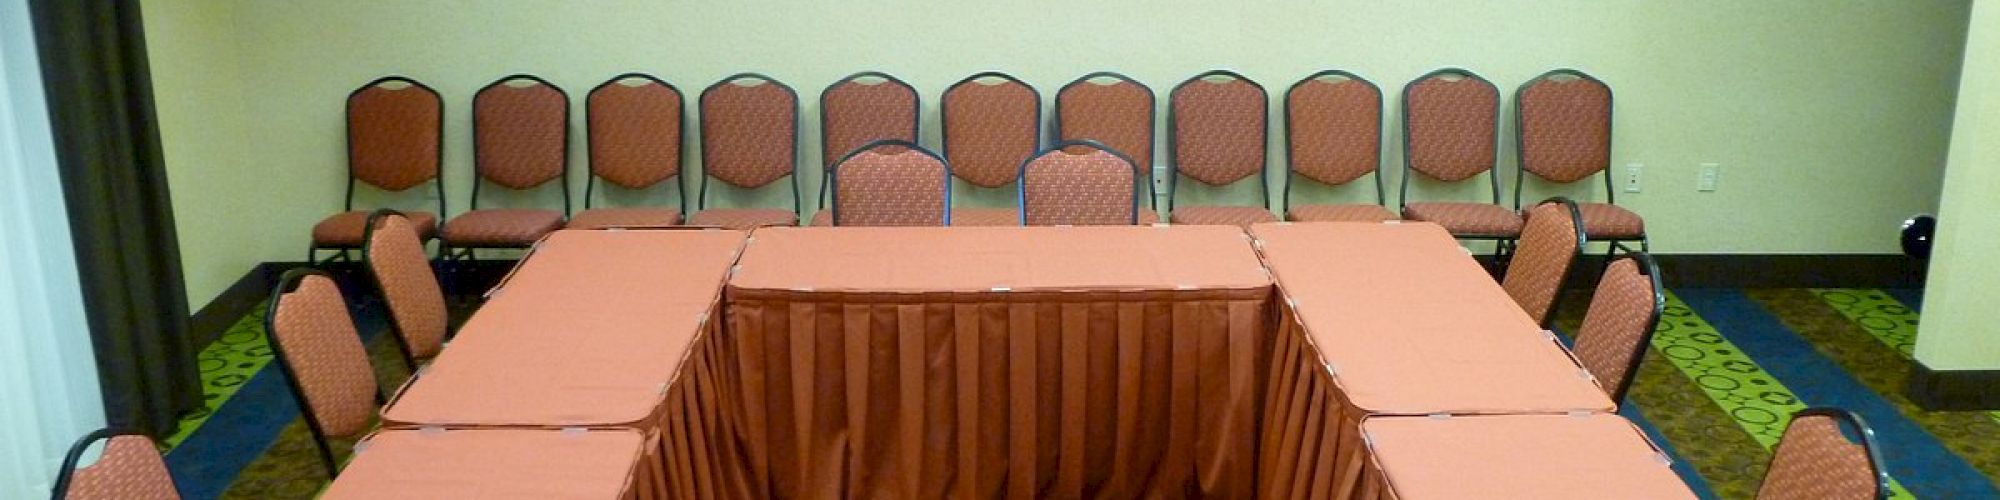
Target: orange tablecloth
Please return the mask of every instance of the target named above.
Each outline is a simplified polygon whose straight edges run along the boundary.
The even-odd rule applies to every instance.
[[[352,459],[321,499],[606,499],[636,499],[640,478],[633,466],[639,462],[645,438],[634,430],[566,431],[514,429],[444,430],[436,431],[385,429],[365,439]]]
[[[1249,499],[1254,488],[1256,429],[1270,334],[1270,281],[1239,228],[1186,226],[1059,228],[771,228],[757,230],[728,286],[728,334],[739,361],[753,491],[760,497],[938,498],[1198,496]]]
[[[1590,499],[1690,499],[1696,496],[1670,469],[1666,457],[1627,420],[1612,414],[1592,414],[1584,416],[1544,415],[1482,416],[1442,418],[1416,417],[1385,417],[1364,419],[1361,426],[1375,468],[1385,479],[1387,496],[1407,500],[1481,498]]]
[[[718,230],[609,230],[605,231],[558,231],[540,242],[443,351],[382,412],[387,426],[504,427],[621,427],[643,431],[651,443],[645,476],[665,480],[648,492],[671,492],[678,498],[741,497],[740,468],[722,465],[736,458],[734,421],[726,414],[728,391],[720,390],[729,357],[717,338],[721,285],[745,241],[744,233]]]
[[[1330,498],[1356,494],[1368,499],[1380,493],[1379,479],[1368,473],[1357,429],[1363,417],[1376,415],[1477,414],[1604,412],[1614,405],[1551,335],[1541,330],[1441,227],[1426,223],[1259,224],[1250,230],[1285,299],[1274,344],[1259,471],[1260,494],[1269,498]]]

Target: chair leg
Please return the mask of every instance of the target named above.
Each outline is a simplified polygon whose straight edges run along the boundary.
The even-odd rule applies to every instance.
[[[335,459],[330,445],[324,436],[314,432],[314,440],[318,448],[319,454],[329,480],[335,479],[339,473],[338,463]]]

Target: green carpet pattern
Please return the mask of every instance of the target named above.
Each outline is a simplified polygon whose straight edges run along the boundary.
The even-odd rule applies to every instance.
[[[236,322],[215,341],[201,351],[197,357],[203,389],[203,405],[181,419],[174,434],[160,441],[162,446],[166,450],[177,446],[198,428],[252,376],[265,367],[272,358],[272,352],[264,334],[265,307],[261,302],[252,312]]]

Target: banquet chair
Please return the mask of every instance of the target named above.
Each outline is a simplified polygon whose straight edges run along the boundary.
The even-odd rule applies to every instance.
[[[1140,224],[1153,224],[1160,221],[1154,205],[1157,195],[1152,179],[1154,142],[1155,95],[1149,87],[1127,76],[1113,72],[1095,72],[1083,76],[1063,86],[1055,96],[1055,118],[1051,120],[1052,136],[1056,141],[1094,141],[1131,159],[1137,178],[1145,187],[1145,204],[1138,214]]]
[[[832,173],[831,215],[834,226],[950,226],[950,169],[944,159],[908,141],[890,139],[875,141],[853,151],[835,163]]]
[[[1579,203],[1587,237],[1593,241],[1637,241],[1643,251],[1649,247],[1643,219],[1637,214],[1615,204],[1616,187],[1610,171],[1613,92],[1601,81],[1577,70],[1559,69],[1541,75],[1518,88],[1515,93],[1516,138],[1518,163],[1514,201],[1515,207],[1520,208],[1527,173],[1547,182],[1568,185],[1601,173],[1604,180],[1605,201],[1601,203]]]
[[[1489,81],[1467,70],[1448,68],[1431,72],[1407,84],[1403,91],[1403,128],[1404,168],[1399,202],[1404,219],[1438,223],[1458,239],[1498,240],[1502,249],[1522,232],[1522,218],[1517,212],[1501,206],[1496,152],[1499,97],[1496,89]],[[1488,174],[1491,192],[1489,202],[1412,202],[1410,192],[1412,178],[1419,175],[1446,184],[1465,182],[1483,173]]]
[[[1001,188],[1017,182],[1021,164],[1036,153],[1040,146],[1041,116],[1041,98],[1037,90],[1012,76],[998,72],[982,72],[965,78],[949,87],[944,93],[940,103],[944,139],[942,152],[956,178],[965,181],[973,191]],[[1020,221],[1016,207],[968,207],[953,210],[953,225],[978,226],[1016,225]]]
[[[474,98],[473,113],[475,178],[470,199],[470,210],[448,220],[443,227],[443,253],[448,260],[476,259],[476,248],[524,248],[563,226],[570,204],[567,176],[569,98],[561,88],[533,75],[519,74],[499,79],[480,90]],[[563,206],[560,210],[533,208],[480,208],[480,198],[485,184],[519,193],[552,184],[561,192]],[[451,250],[463,250],[462,254],[454,254]]]
[[[426,242],[437,237],[439,216],[445,211],[445,198],[441,178],[442,102],[437,92],[424,84],[402,76],[387,76],[372,81],[349,93],[346,104],[348,179],[343,211],[323,219],[313,227],[307,263],[317,263],[321,250],[338,250],[331,259],[345,260],[349,250],[361,247],[367,211],[355,209],[355,189],[359,183],[384,192],[398,193],[429,182],[436,188],[437,212],[409,212],[418,229],[420,239]]]
[[[362,251],[364,264],[389,311],[390,326],[407,368],[413,373],[425,362],[435,357],[442,349],[448,334],[448,316],[444,295],[432,269],[422,254],[422,247],[412,235],[410,220],[401,214],[390,210],[380,210],[370,216],[366,243]]]
[[[584,195],[584,209],[573,216],[565,227],[579,229],[598,229],[612,227],[653,227],[679,225],[687,204],[681,173],[685,116],[682,95],[677,88],[652,76],[640,73],[628,73],[614,77],[592,89],[586,98],[587,129],[586,138],[590,170]],[[619,188],[636,191],[645,190],[672,178],[679,207],[638,206],[593,208],[595,187],[599,179]]]
[[[1594,377],[1614,403],[1622,404],[1647,350],[1665,306],[1665,299],[1657,265],[1649,255],[1641,252],[1628,254],[1612,261],[1604,270],[1576,336],[1573,351],[1579,361]]]
[[[820,97],[822,179],[818,203],[824,208],[830,192],[829,172],[835,161],[857,148],[877,140],[898,139],[914,143],[919,140],[921,100],[914,88],[904,81],[886,73],[870,71],[852,74],[826,87]],[[831,225],[831,211],[819,210],[810,224],[817,226]]]
[[[1023,163],[1020,169],[1019,209],[1023,226],[1073,225],[1134,225],[1139,223],[1139,197],[1144,193],[1130,157],[1094,141],[1061,141]]]
[[[295,269],[284,274],[272,293],[264,323],[274,356],[308,425],[329,478],[337,477],[340,467],[328,439],[358,439],[370,430],[372,417],[384,400],[369,363],[369,359],[334,280],[323,272],[311,269]]]
[[[1756,495],[1757,500],[1848,500],[1889,498],[1889,481],[1873,432],[1858,415],[1836,408],[1809,408],[1796,413],[1778,443],[1764,479]]]
[[[151,438],[137,432],[108,428],[95,431],[78,440],[67,452],[53,486],[51,498],[55,500],[176,500],[181,498],[160,450]],[[78,467],[83,457],[91,447],[100,441],[104,443],[98,459],[88,466]]]
[[[1268,178],[1265,174],[1268,111],[1266,91],[1261,85],[1237,73],[1225,70],[1212,70],[1192,77],[1177,85],[1170,94],[1168,125],[1169,152],[1175,175],[1169,179],[1167,202],[1170,223],[1179,224],[1224,225],[1247,226],[1254,223],[1276,221],[1277,217],[1269,210]],[[1179,178],[1185,177],[1212,188],[1228,186],[1252,176],[1257,176],[1259,203],[1254,206],[1176,206]]]
[[[1502,279],[1502,287],[1541,328],[1548,328],[1556,300],[1572,266],[1586,241],[1581,224],[1581,217],[1574,202],[1560,197],[1546,200],[1528,210],[1516,252]]]
[[[1379,88],[1367,80],[1346,71],[1325,70],[1302,79],[1287,90],[1285,98],[1286,157],[1288,174],[1281,204],[1287,221],[1326,221],[1377,222],[1399,219],[1398,215],[1383,206],[1385,197],[1380,165],[1382,100]],[[1301,177],[1325,186],[1344,186],[1373,173],[1375,203],[1331,203],[1292,205],[1295,179]]]
[[[707,87],[700,96],[700,150],[703,174],[697,196],[696,211],[687,221],[692,225],[745,230],[765,226],[792,226],[797,224],[802,203],[798,175],[798,97],[792,88],[767,76],[751,73],[740,73],[725,78]],[[726,208],[708,208],[706,198],[711,177],[740,190],[757,190],[788,176],[791,180],[793,204],[791,209],[748,207]]]

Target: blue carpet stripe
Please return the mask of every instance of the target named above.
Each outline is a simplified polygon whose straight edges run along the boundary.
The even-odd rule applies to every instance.
[[[1883,289],[1881,290],[1910,309],[1911,311],[1921,313],[1923,289],[1899,288],[1895,289]]]
[[[210,499],[219,497],[230,485],[242,469],[264,453],[283,428],[299,416],[299,411],[281,374],[276,367],[267,365],[256,374],[207,421],[179,446],[166,455],[167,466],[183,496],[192,499]]]
[[[1780,380],[1808,405],[1842,407],[1861,415],[1876,432],[1891,475],[1897,477],[1907,489],[1920,498],[2000,498],[2000,490],[1970,465],[1951,453],[1935,438],[1905,417],[1891,404],[1862,384],[1738,289],[1676,289],[1676,294],[1767,372]]]

